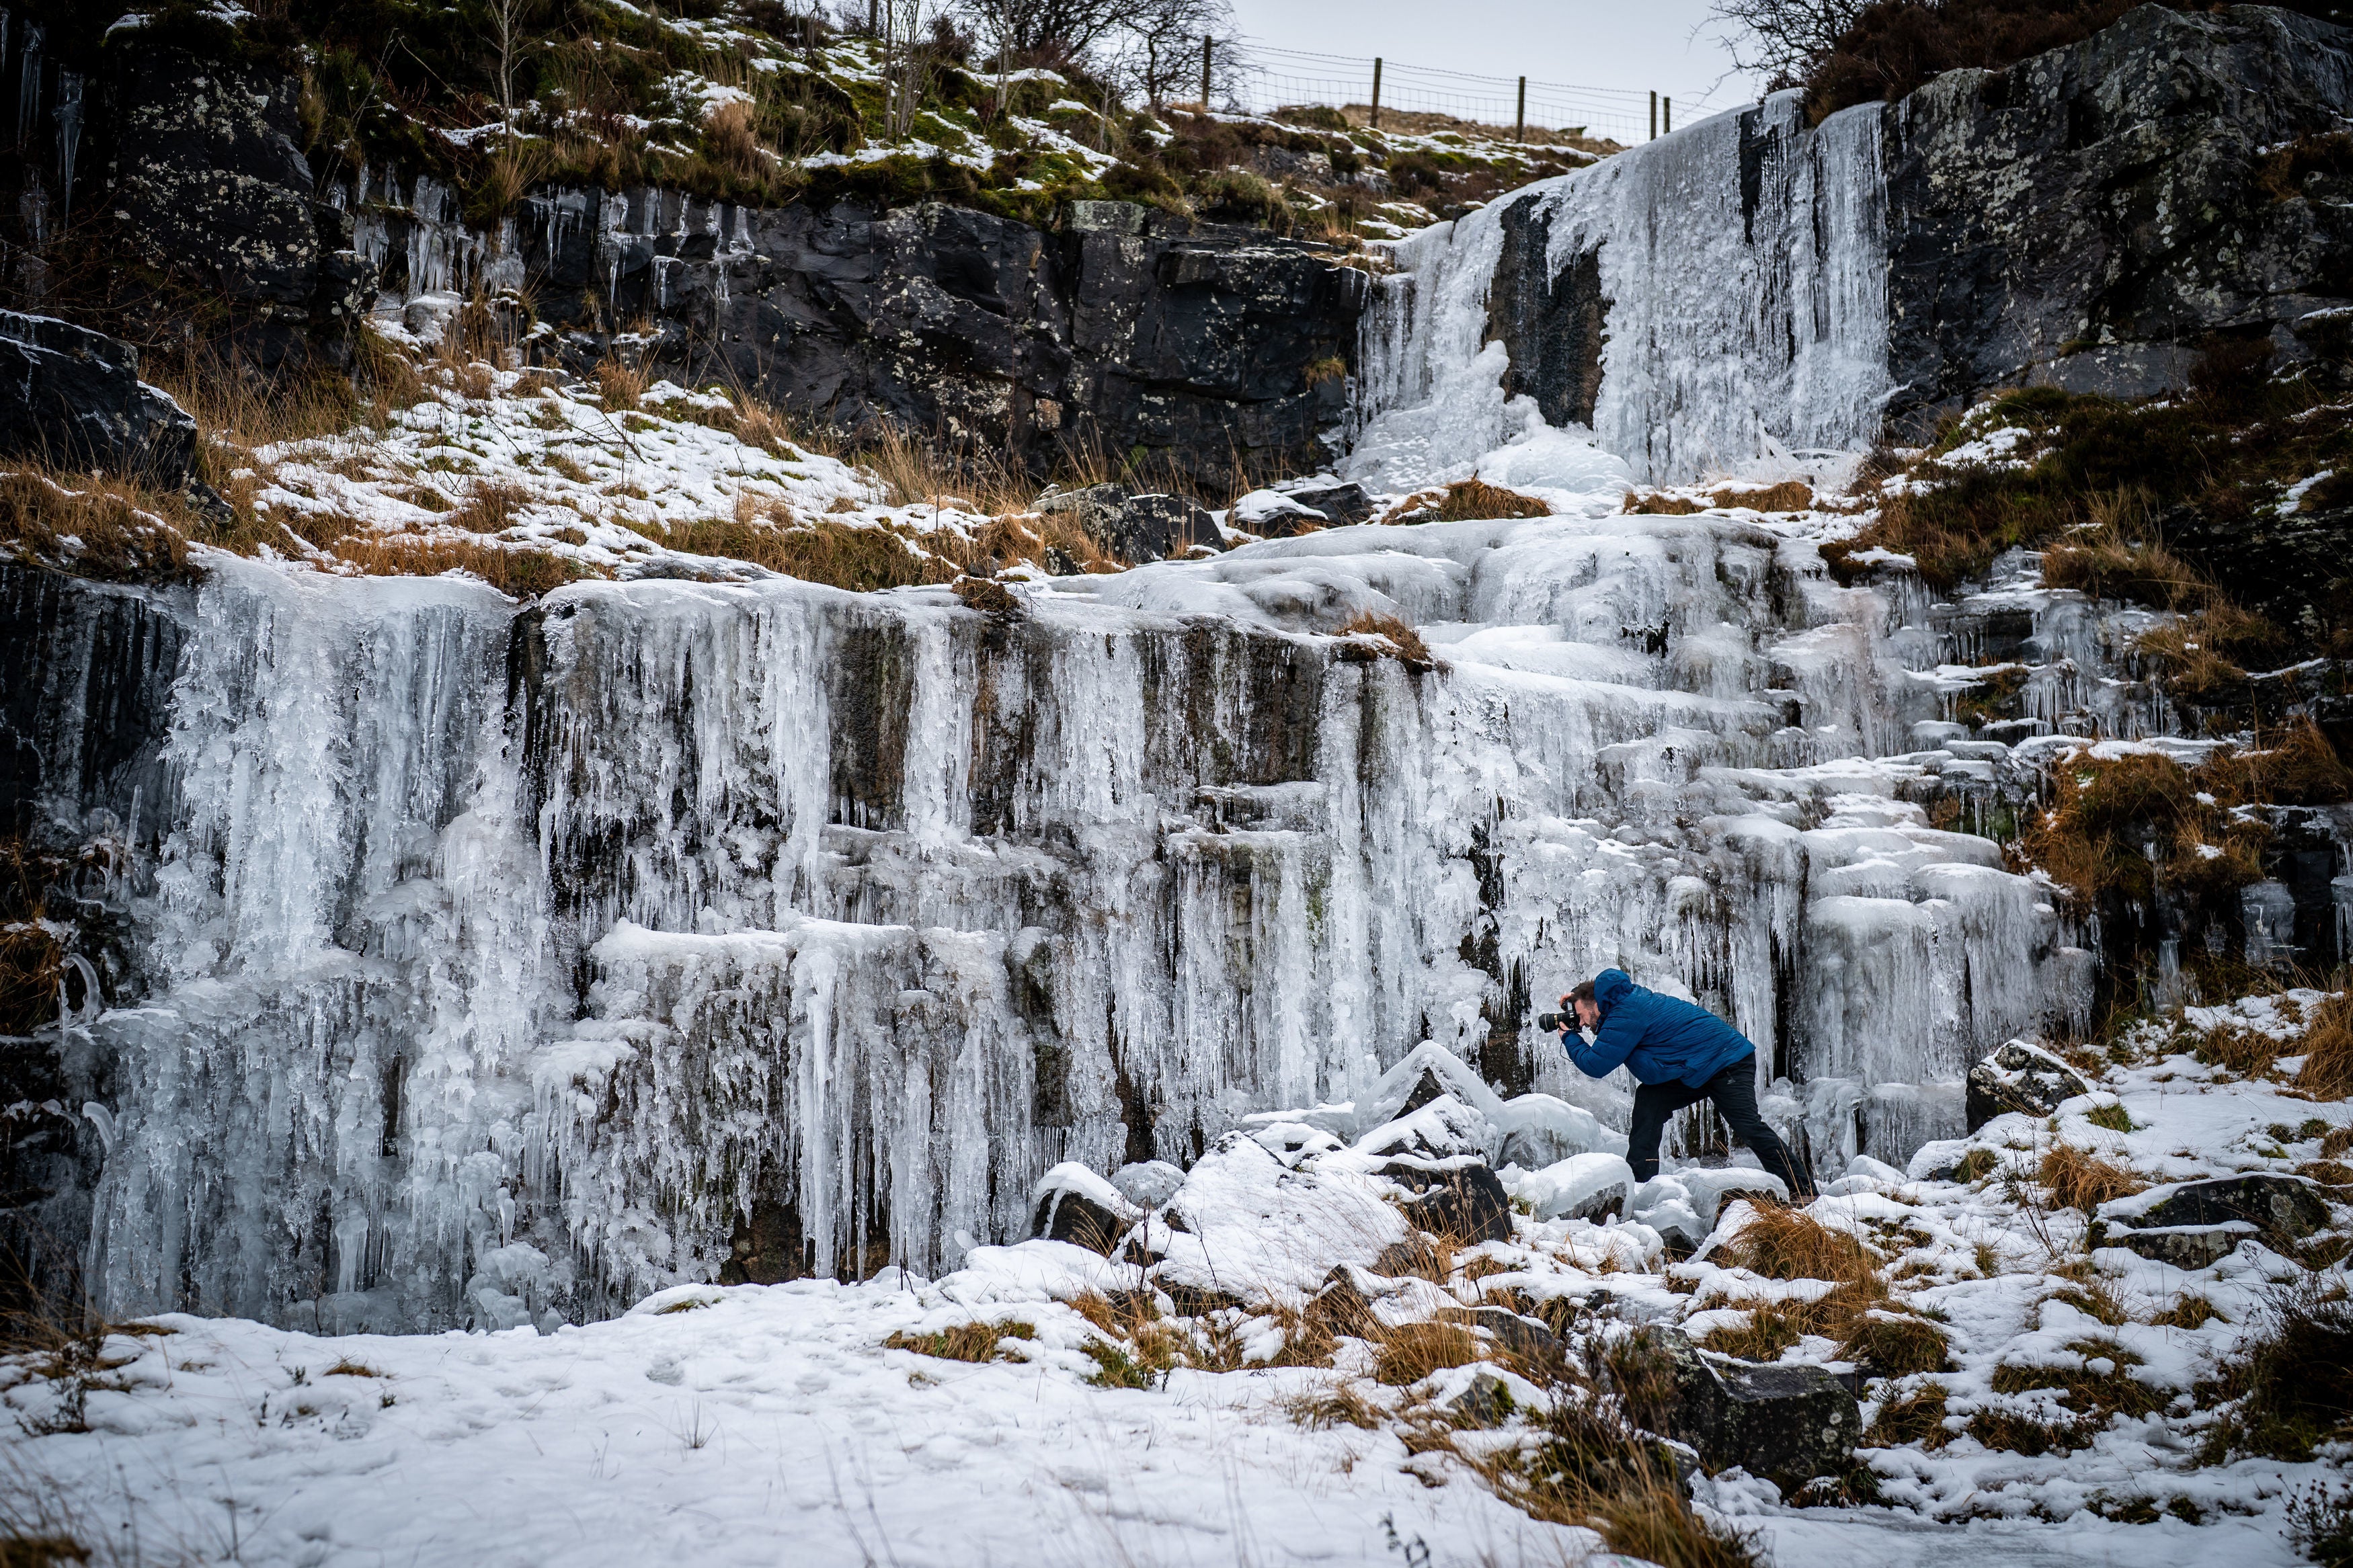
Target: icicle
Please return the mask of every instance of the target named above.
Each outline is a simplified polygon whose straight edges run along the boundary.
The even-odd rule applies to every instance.
[[[76,160],[81,133],[83,79],[79,73],[59,70],[58,98],[54,114],[58,128],[60,174],[60,229],[69,223]]]

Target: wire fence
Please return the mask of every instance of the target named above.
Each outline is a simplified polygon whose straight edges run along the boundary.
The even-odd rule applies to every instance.
[[[1435,113],[1504,128],[1525,125],[1634,142],[1658,132],[1651,92],[1454,71],[1384,59],[1339,56],[1276,47],[1243,38],[1216,45],[1230,52],[1218,72],[1222,97],[1242,111],[1262,113],[1288,105],[1377,105],[1384,111]],[[1671,121],[1672,98],[1663,107]]]

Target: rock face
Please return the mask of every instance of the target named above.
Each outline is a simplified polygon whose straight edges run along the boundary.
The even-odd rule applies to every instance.
[[[1902,390],[1894,410],[1927,416],[1988,387],[2026,380],[2085,391],[2139,396],[2179,386],[2209,332],[2264,336],[2284,359],[2313,352],[2298,323],[2312,312],[2344,303],[2353,278],[2353,173],[2341,152],[2343,117],[2353,110],[2353,33],[2310,17],[2250,5],[2202,16],[2147,5],[2092,38],[1998,72],[1947,72],[1886,112],[1891,374]]]
[[[1235,463],[1282,466],[1321,454],[1315,437],[1345,412],[1345,376],[1368,280],[1317,247],[1274,239],[1255,229],[1184,222],[1129,203],[1073,203],[1058,233],[939,203],[885,211],[852,203],[755,211],[661,190],[543,193],[522,201],[496,236],[468,230],[444,188],[424,180],[352,193],[368,206],[357,237],[392,299],[425,299],[453,289],[529,289],[557,358],[581,369],[610,352],[642,354],[666,374],[737,384],[791,408],[859,429],[883,420],[952,442],[1045,459],[1067,446],[1137,455],[1202,478],[1229,479]],[[650,321],[653,339],[616,342],[612,328],[628,320]]]
[[[114,138],[122,157],[114,202],[130,247],[140,261],[223,296],[232,308],[234,346],[241,356],[268,369],[321,358],[340,365],[348,360],[353,330],[373,294],[373,270],[353,248],[353,218],[344,209],[314,195],[316,182],[301,151],[301,80],[267,68],[220,60],[200,60],[176,48],[142,48],[125,49]]]
[[[170,489],[185,483],[196,453],[196,423],[171,397],[139,380],[137,350],[113,338],[53,319],[0,310],[0,454],[28,456],[69,465],[140,475]]]

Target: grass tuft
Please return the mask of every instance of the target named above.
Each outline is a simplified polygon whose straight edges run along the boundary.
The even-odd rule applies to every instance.
[[[999,1323],[976,1321],[928,1334],[911,1334],[903,1331],[894,1331],[882,1342],[886,1348],[906,1350],[935,1358],[976,1363],[1009,1358],[1000,1346],[1004,1339],[1033,1340],[1037,1334],[1033,1324],[1017,1321]]]
[[[2077,1209],[2088,1215],[2104,1203],[2144,1191],[2149,1184],[2128,1167],[2073,1145],[2063,1143],[2054,1145],[2042,1158],[2037,1169],[2037,1178],[2052,1191],[2052,1201],[2060,1206]]]

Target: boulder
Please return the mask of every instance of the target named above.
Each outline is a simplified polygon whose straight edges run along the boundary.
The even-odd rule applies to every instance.
[[[2039,1118],[2051,1116],[2062,1101],[2089,1092],[2089,1087],[2081,1075],[2047,1049],[2024,1040],[2012,1039],[1971,1068],[1967,1078],[1967,1127],[1971,1133],[1997,1116],[2016,1111]]]
[[[1443,1173],[1419,1196],[1400,1205],[1409,1223],[1418,1229],[1450,1239],[1461,1247],[1509,1238],[1514,1234],[1509,1195],[1494,1172],[1484,1164],[1466,1164]]]
[[[1516,1403],[1503,1379],[1491,1373],[1481,1371],[1464,1390],[1448,1404],[1447,1408],[1468,1426],[1482,1428],[1495,1428],[1504,1425],[1516,1409]]]
[[[1106,1256],[1113,1254],[1123,1237],[1145,1216],[1140,1209],[1123,1196],[1110,1182],[1083,1165],[1067,1162],[1050,1168],[1033,1191],[1035,1215],[1032,1234],[1043,1239],[1071,1243]]]
[[[1264,539],[1290,537],[1328,527],[1333,519],[1271,489],[1252,491],[1237,500],[1228,512],[1230,525]]]
[[[1361,484],[1339,481],[1325,474],[1312,479],[1286,482],[1273,488],[1296,504],[1318,513],[1335,524],[1358,524],[1371,521],[1378,508]]]
[[[1824,1369],[1810,1365],[1750,1363],[1699,1349],[1675,1330],[1655,1327],[1642,1331],[1648,1352],[1662,1359],[1673,1390],[1666,1407],[1667,1436],[1692,1444],[1712,1472],[1736,1466],[1772,1480],[1788,1493],[1817,1476],[1843,1474],[1852,1468],[1853,1451],[1862,1436],[1857,1397]]]
[[[1635,1184],[1630,1164],[1620,1155],[1598,1152],[1578,1154],[1524,1176],[1514,1184],[1516,1195],[1529,1204],[1536,1217],[1545,1219],[1580,1218],[1598,1222],[1609,1215],[1625,1215],[1630,1205]]]
[[[137,350],[116,339],[49,317],[0,311],[0,452],[138,477],[172,489],[187,482],[199,437],[195,421],[170,396],[139,380]]]
[[[2095,1218],[2099,1225],[2137,1230],[2200,1228],[2241,1225],[2281,1243],[2300,1240],[2327,1226],[2332,1216],[2316,1184],[2307,1178],[2284,1174],[2253,1173],[2160,1186],[2100,1205]],[[2128,1236],[2109,1235],[2109,1243],[2139,1248]]]
[[[2147,1258],[2189,1271],[2211,1268],[2233,1252],[2242,1241],[2259,1239],[2257,1227],[2244,1220],[2217,1224],[2126,1229],[2104,1236],[2103,1244],[2124,1247]]]
[[[1095,536],[1098,545],[1119,559],[1132,563],[1182,557],[1197,544],[1208,544],[1222,551],[1225,542],[1210,514],[1198,504],[1174,494],[1153,492],[1130,496],[1104,533]]]

